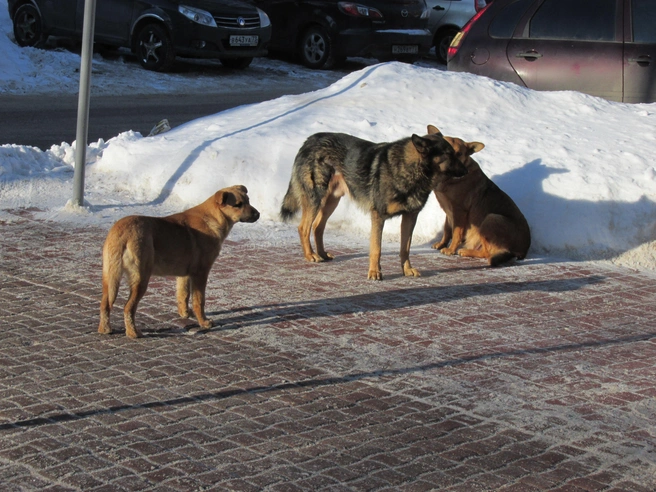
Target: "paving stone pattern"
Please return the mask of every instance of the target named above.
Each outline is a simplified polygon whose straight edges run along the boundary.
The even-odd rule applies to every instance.
[[[195,333],[193,320],[181,320],[176,316],[173,279],[154,278],[136,316],[145,338],[132,341],[123,335],[123,290],[112,318],[116,334],[104,337],[97,333],[101,270],[100,249],[107,230],[35,220],[27,210],[0,222],[0,483],[4,491],[35,490],[41,491],[352,490],[654,491],[656,482],[656,276],[601,264],[531,260],[492,270],[476,260],[448,258],[425,247],[413,247],[413,265],[423,272],[422,278],[402,278],[395,245],[386,246],[383,258],[384,282],[367,281],[367,243],[362,241],[338,247],[336,260],[327,264],[306,264],[296,241],[270,246],[249,239],[229,238],[209,279],[207,311],[219,326],[204,334]]]

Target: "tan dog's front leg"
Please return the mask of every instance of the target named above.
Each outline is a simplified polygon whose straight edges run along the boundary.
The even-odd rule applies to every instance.
[[[383,280],[380,263],[382,236],[383,228],[385,219],[380,216],[376,211],[372,211],[371,217],[372,225],[370,239],[370,257],[368,279],[377,280]]]
[[[191,289],[192,305],[194,313],[200,326],[203,330],[207,330],[213,326],[212,320],[206,318],[204,309],[205,305],[205,294],[207,279],[209,272],[197,275],[191,277]]]
[[[183,318],[189,318],[189,310],[188,303],[190,295],[190,277],[177,277],[176,282],[176,293],[178,312],[179,316]]]
[[[417,220],[418,212],[413,213],[402,213],[401,232],[400,256],[402,269],[405,276],[410,276],[417,277],[421,276],[420,272],[411,266],[409,255],[411,244],[413,231]]]

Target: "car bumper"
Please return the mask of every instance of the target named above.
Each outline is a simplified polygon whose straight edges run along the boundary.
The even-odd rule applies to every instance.
[[[426,55],[432,47],[432,36],[429,30],[425,29],[389,30],[382,30],[376,31],[356,29],[350,29],[341,32],[337,37],[339,44],[335,50],[342,56],[370,56],[380,59],[388,59],[409,58]]]
[[[271,26],[255,29],[229,29],[221,27],[211,27],[194,24],[181,29],[177,28],[172,31],[176,34],[173,41],[176,54],[184,56],[207,58],[237,58],[265,56],[271,36]],[[252,46],[231,42],[231,36],[248,37],[257,36],[257,41]]]

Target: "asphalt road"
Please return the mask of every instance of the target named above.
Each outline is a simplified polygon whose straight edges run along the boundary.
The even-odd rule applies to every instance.
[[[160,120],[166,118],[173,128],[188,121],[242,105],[261,102],[295,92],[288,87],[278,88],[273,87],[267,90],[213,94],[139,95],[101,96],[92,96],[90,101],[88,143],[102,138],[106,140],[128,130],[137,131],[146,136]],[[72,143],[76,139],[78,95],[6,95],[0,97],[0,144],[13,144],[34,146],[44,150],[64,142]],[[299,87],[297,94],[304,90]]]

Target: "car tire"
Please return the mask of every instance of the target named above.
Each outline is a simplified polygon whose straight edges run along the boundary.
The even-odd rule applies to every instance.
[[[437,33],[434,40],[435,50],[436,56],[439,62],[446,64],[447,62],[448,49],[453,39],[459,31],[454,28],[448,28]]]
[[[154,71],[163,72],[168,71],[172,66],[175,60],[175,53],[170,36],[163,26],[158,24],[152,23],[144,26],[139,32],[136,38],[135,45],[135,49],[139,62],[145,69]]]
[[[40,47],[44,45],[46,37],[43,32],[42,21],[39,11],[32,4],[25,4],[18,8],[14,14],[13,19],[13,30],[15,39],[17,44],[22,47]]]
[[[309,68],[316,69],[328,69],[332,68],[337,64],[337,60],[334,54],[334,48],[332,40],[326,29],[320,26],[315,25],[307,29],[300,38],[298,53],[302,63]]]
[[[220,58],[221,64],[227,68],[234,69],[244,69],[248,67],[254,59],[251,57],[245,57],[243,58]]]

